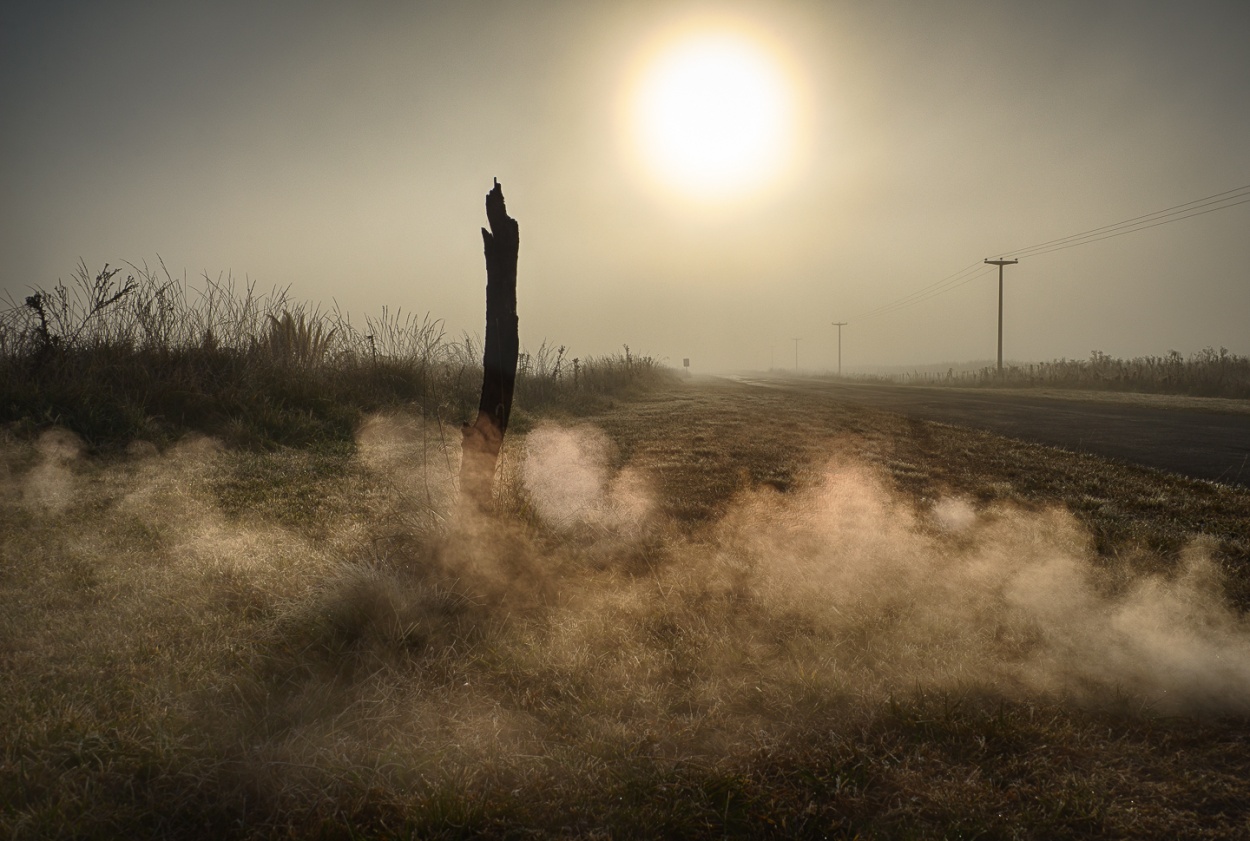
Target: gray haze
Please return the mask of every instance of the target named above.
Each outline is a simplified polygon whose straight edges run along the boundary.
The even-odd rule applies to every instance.
[[[520,307],[523,343],[562,342],[577,356],[631,348],[703,370],[793,365],[795,336],[802,368],[815,371],[836,365],[835,321],[842,321],[847,367],[990,359],[995,352],[996,282],[990,274],[917,305],[866,320],[859,317],[988,257],[1250,184],[1250,6],[1244,2],[1082,2],[712,3],[469,2],[388,4],[9,2],[0,14],[0,288],[15,298],[70,276],[76,264],[164,261],[176,276],[226,273],[364,315],[386,306],[443,318],[450,334],[481,332],[483,196],[498,176],[522,231]],[[1028,259],[1008,269],[1006,357],[1017,360],[1195,351],[1208,345],[1250,354],[1250,203],[1139,233]],[[639,172],[620,105],[647,49],[673,27],[704,19],[753,28],[780,53],[800,109],[794,153],[782,177],[753,195],[706,203],[659,189]]]

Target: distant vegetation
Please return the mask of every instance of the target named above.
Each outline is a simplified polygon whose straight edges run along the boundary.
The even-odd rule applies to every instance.
[[[1094,350],[1087,360],[1060,360],[1026,365],[1020,364],[1005,366],[1001,374],[989,366],[970,371],[950,368],[945,372],[919,371],[894,375],[886,379],[908,383],[936,385],[1007,387],[1039,387],[1175,394],[1250,399],[1250,357],[1236,355],[1221,347],[1218,351],[1209,347],[1187,357],[1174,350],[1163,356],[1147,356],[1124,360]]]
[[[160,267],[104,268],[94,275],[81,263],[70,283],[37,291],[0,309],[0,421],[28,434],[53,425],[68,428],[94,446],[111,446],[138,439],[160,442],[194,429],[245,446],[303,445],[349,440],[363,413],[398,405],[417,405],[430,418],[456,423],[474,414],[481,381],[481,342],[467,335],[457,342],[446,337],[441,322],[395,311],[356,324],[341,310],[326,311],[290,299],[285,288],[261,294],[253,284],[205,276],[199,290]],[[555,408],[576,409],[672,376],[657,360],[630,352],[595,358],[569,358],[565,348],[544,345],[534,354],[523,354],[517,382],[517,421],[524,425],[527,411]]]

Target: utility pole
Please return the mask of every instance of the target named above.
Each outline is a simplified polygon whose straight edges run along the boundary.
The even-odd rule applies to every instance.
[[[794,338],[793,340],[795,343],[795,364],[796,376],[799,371],[798,356],[799,342],[802,340],[799,338]]]
[[[998,325],[997,371],[1001,377],[1003,360],[1002,344],[1003,326],[1003,265],[1019,263],[1017,259],[1006,260],[1002,259],[996,260],[985,259],[986,264],[998,265],[999,271]]]
[[[840,377],[842,373],[841,354],[841,327],[846,325],[846,322],[835,322],[831,325],[838,328],[838,376]]]

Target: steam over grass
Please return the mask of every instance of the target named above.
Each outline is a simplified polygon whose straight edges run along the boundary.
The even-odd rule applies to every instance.
[[[1216,543],[1193,539],[1171,559],[1133,565],[1107,563],[1086,527],[1063,507],[953,488],[921,496],[905,493],[861,416],[824,431],[773,410],[771,431],[693,389],[594,422],[541,423],[506,447],[496,517],[475,517],[454,506],[458,443],[437,420],[410,410],[368,415],[350,448],[255,453],[191,435],[163,452],[137,445],[128,456],[89,460],[75,435],[55,429],[30,442],[7,438],[0,466],[8,528],[0,545],[0,659],[1,829],[15,837],[56,835],[517,837],[522,834],[630,837],[1080,836],[1235,837],[1249,800],[1244,722],[1250,707],[1250,627],[1223,595],[1227,563]],[[679,424],[701,416],[717,434],[689,427],[668,443],[647,412]],[[722,457],[743,470],[723,484]],[[1227,488],[1227,505],[1244,504],[1246,493]]]
[[[514,426],[504,450],[494,515],[482,516],[456,506],[460,423],[476,403],[479,347],[445,339],[437,322],[386,315],[363,326],[219,279],[200,290],[143,268],[125,282],[81,268],[75,290],[58,287],[0,313],[0,513],[0,835],[22,837],[942,837],[1238,837],[1250,804],[1245,722],[1250,711],[1250,498],[1244,490],[1197,483],[861,409],[710,384],[682,386],[652,359],[631,353],[586,361],[547,344],[521,359]]]

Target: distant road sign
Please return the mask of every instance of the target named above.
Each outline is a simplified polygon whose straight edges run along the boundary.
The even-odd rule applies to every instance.
[[[685,358],[684,357],[683,362],[685,368],[689,368],[690,366],[690,360],[689,358]]]

